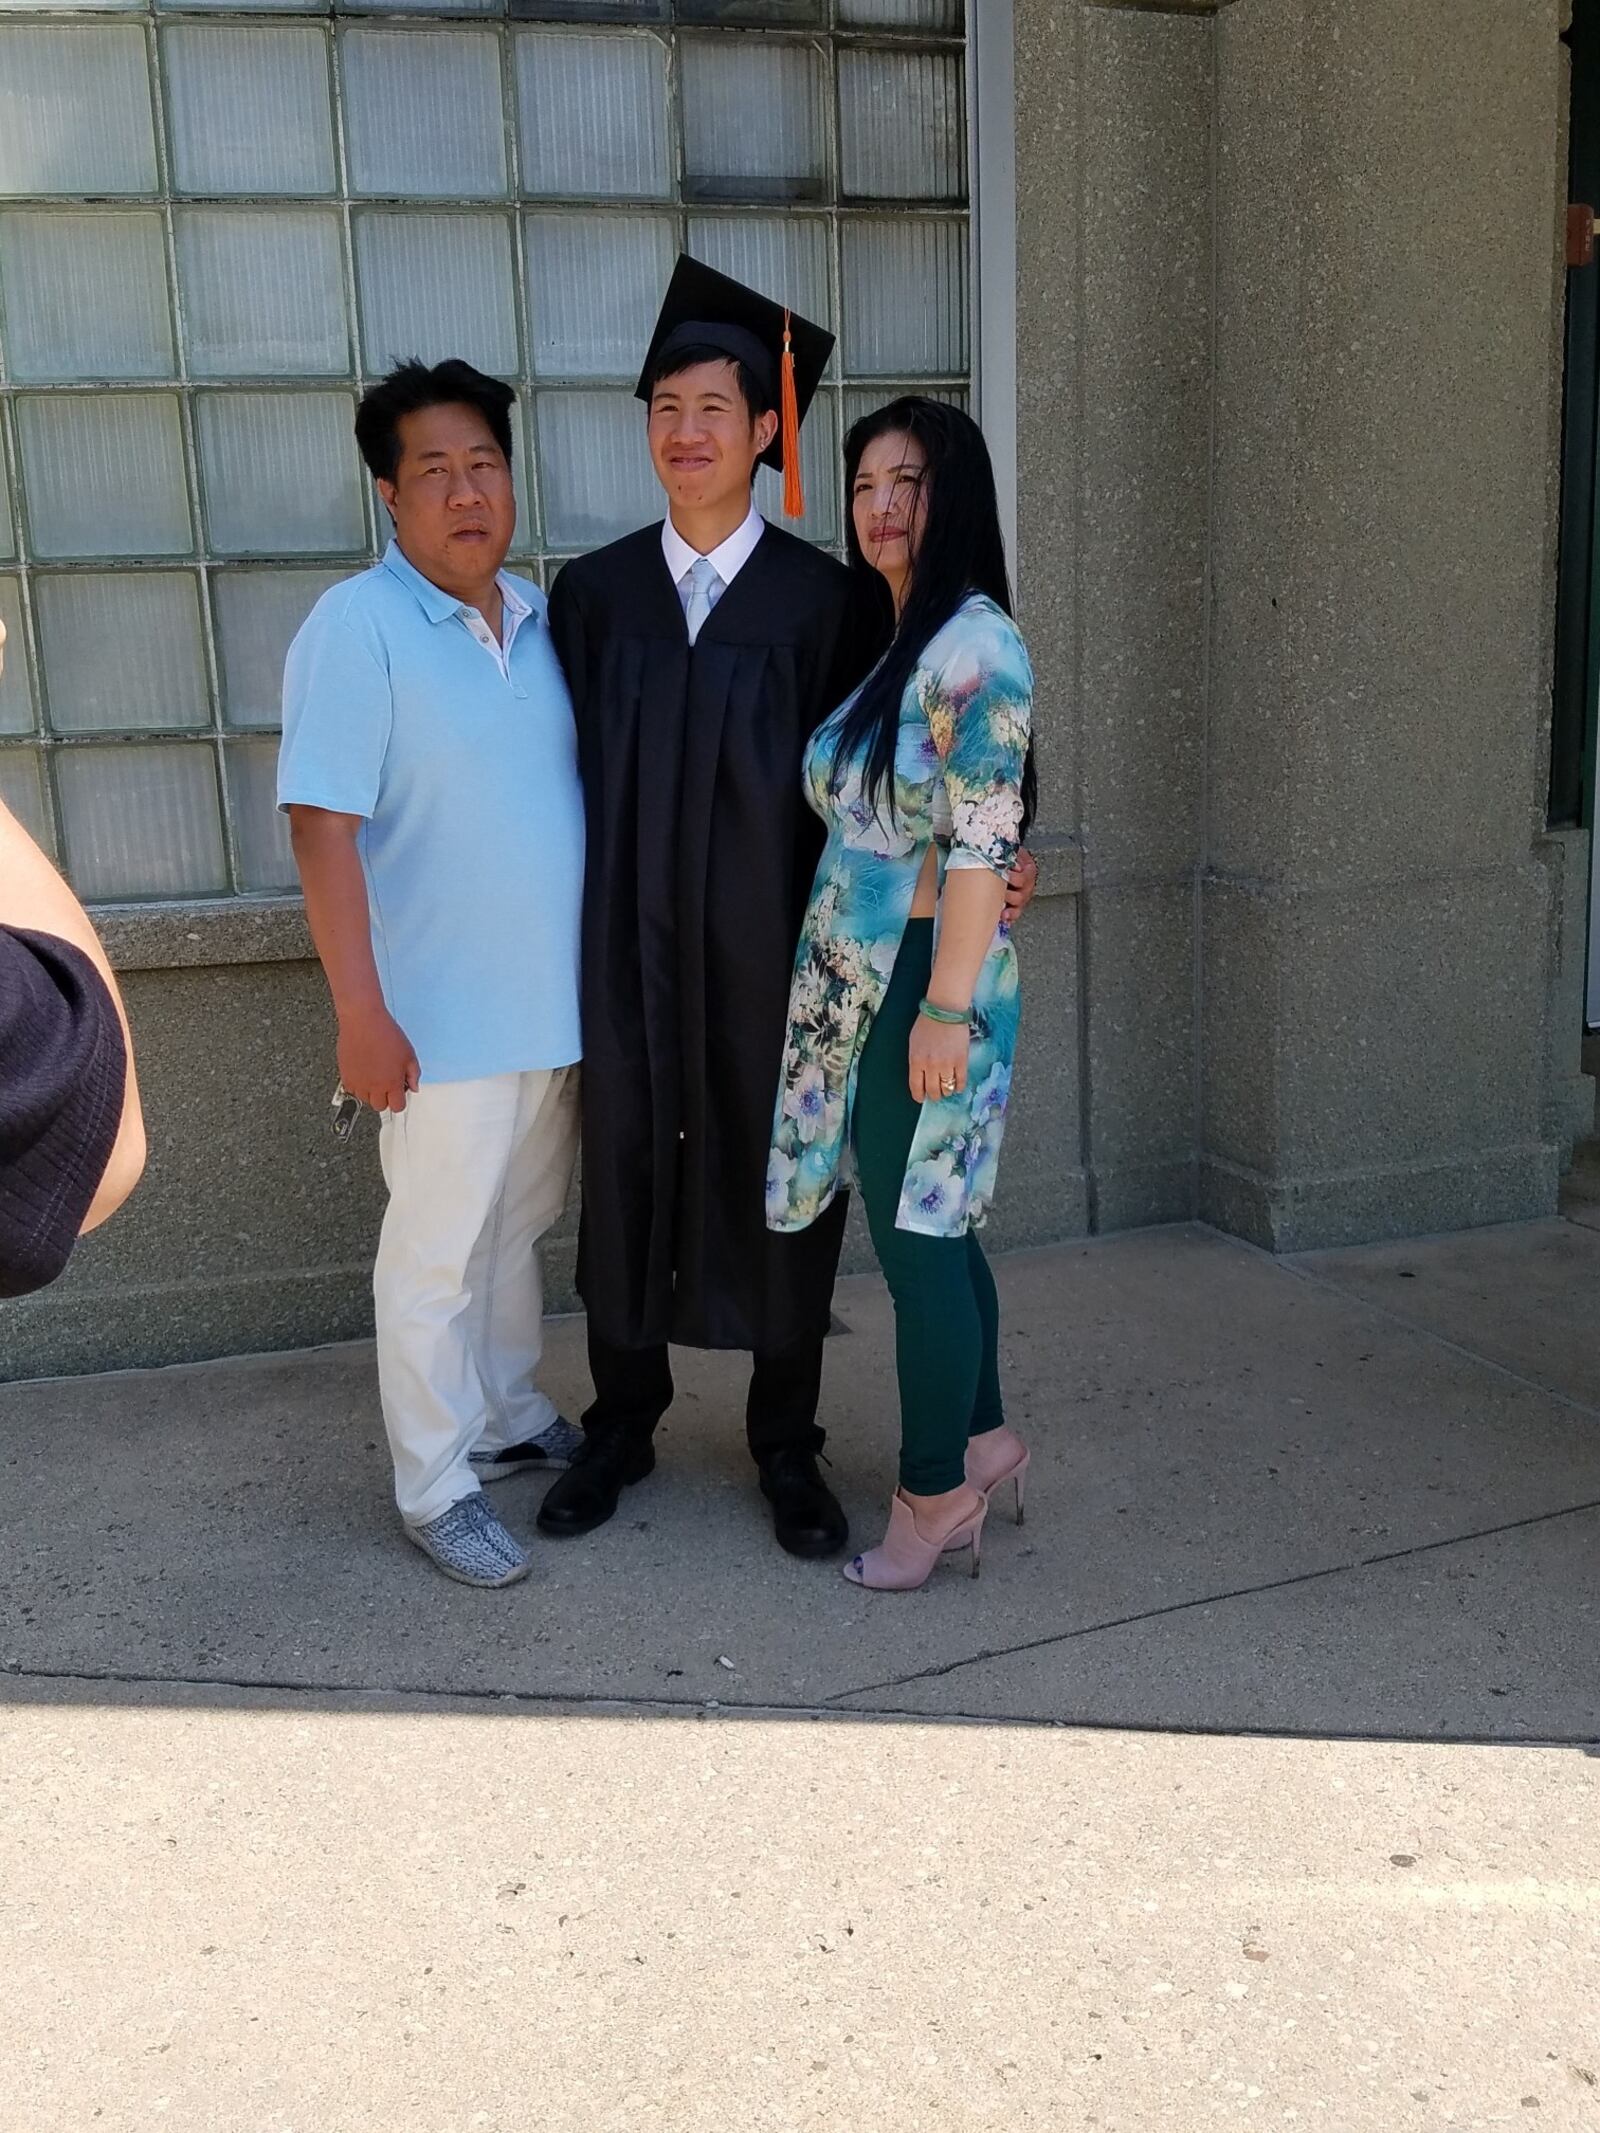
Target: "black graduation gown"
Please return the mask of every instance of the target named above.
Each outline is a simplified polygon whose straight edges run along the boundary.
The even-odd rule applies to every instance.
[[[595,1330],[613,1346],[662,1343],[776,1352],[826,1331],[845,1214],[843,1198],[809,1231],[781,1237],[765,1229],[765,1177],[786,1032],[792,962],[824,835],[802,792],[801,761],[809,735],[862,678],[876,653],[877,614],[842,564],[770,525],[691,646],[657,525],[565,566],[553,587],[548,620],[573,694],[587,822],[583,963],[582,1209],[577,1282]]]

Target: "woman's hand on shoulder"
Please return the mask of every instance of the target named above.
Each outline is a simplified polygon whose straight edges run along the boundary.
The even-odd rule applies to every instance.
[[[1026,848],[1021,848],[1015,864],[1008,873],[1004,915],[1013,926],[1032,901],[1037,889],[1038,877],[1038,862]]]

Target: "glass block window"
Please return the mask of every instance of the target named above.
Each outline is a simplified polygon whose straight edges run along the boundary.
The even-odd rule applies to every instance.
[[[661,513],[632,383],[675,255],[684,249],[829,325],[840,344],[804,433],[809,537],[837,551],[844,531],[840,441],[855,417],[910,386],[964,402],[970,365],[965,12],[959,0],[88,0],[75,12],[0,0],[0,617],[9,635],[0,692],[0,795],[61,860],[85,897],[113,900],[283,894],[295,873],[273,794],[282,658],[318,596],[380,553],[389,525],[355,452],[350,426],[358,393],[401,357],[461,355],[519,388],[516,566],[547,585],[561,561]],[[781,522],[780,482],[763,471],[756,500]]]

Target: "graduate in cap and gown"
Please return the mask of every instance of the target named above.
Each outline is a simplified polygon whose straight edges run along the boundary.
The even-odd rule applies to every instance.
[[[887,601],[838,562],[760,516],[751,489],[761,464],[783,473],[788,515],[801,516],[799,429],[832,352],[833,336],[687,257],[676,268],[637,389],[648,408],[648,446],[669,506],[666,519],[564,567],[553,588],[548,619],[573,697],[588,835],[582,982],[584,1074],[579,1288],[587,1308],[594,1403],[584,1418],[586,1442],[540,1508],[545,1534],[585,1533],[613,1515],[622,1489],[653,1468],[652,1433],[673,1399],[669,1343],[752,1354],[746,1433],[781,1544],[795,1555],[824,1556],[845,1546],[846,1519],[817,1466],[822,1356],[846,1210],[844,1199],[802,1235],[774,1235],[765,1224],[765,1186],[773,1097],[784,1055],[790,970],[822,838],[802,791],[801,762],[810,734],[871,668],[893,626]]]

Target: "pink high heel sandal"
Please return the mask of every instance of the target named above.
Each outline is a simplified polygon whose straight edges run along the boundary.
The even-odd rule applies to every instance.
[[[888,1530],[882,1543],[845,1566],[842,1574],[852,1583],[874,1590],[905,1591],[918,1589],[926,1583],[942,1554],[970,1546],[972,1578],[979,1577],[981,1533],[988,1508],[987,1499],[980,1496],[979,1506],[944,1537],[928,1540],[918,1528],[912,1507],[898,1489],[892,1502]]]
[[[1019,1527],[1025,1523],[1025,1482],[1031,1459],[1031,1451],[1007,1426],[969,1441],[965,1461],[966,1479],[989,1505],[996,1489],[1009,1480],[1015,1484],[1015,1522]],[[983,1449],[996,1437],[1007,1437],[1015,1448],[995,1466],[983,1456]]]
[[[1009,1480],[1015,1484],[1015,1522],[1019,1527],[1025,1523],[1025,1483],[1031,1460],[1031,1451],[1007,1426],[969,1441],[966,1454],[965,1467],[967,1481],[989,1502],[997,1489]],[[982,1453],[991,1437],[1008,1437],[1017,1449],[1004,1461],[993,1469]]]

